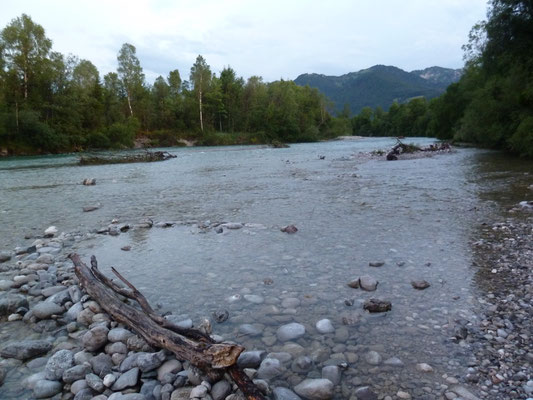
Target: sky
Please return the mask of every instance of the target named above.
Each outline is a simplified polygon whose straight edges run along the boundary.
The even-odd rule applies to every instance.
[[[44,28],[47,36],[53,41],[53,50],[91,60],[102,76],[117,69],[116,55],[124,42],[134,45],[148,82],[152,82],[159,74],[166,78],[170,70],[178,69],[183,79],[188,79],[190,69],[199,53],[205,58],[212,71],[218,74],[225,66],[230,66],[245,79],[253,75],[262,76],[264,80],[293,79],[303,73],[316,73],[328,75],[339,75],[364,69],[377,64],[393,65],[409,71],[437,65],[450,68],[461,68],[463,64],[463,52],[461,46],[467,42],[471,26],[486,18],[487,0],[272,0],[266,1],[239,0],[1,0],[0,29],[4,28],[13,19],[25,13]]]

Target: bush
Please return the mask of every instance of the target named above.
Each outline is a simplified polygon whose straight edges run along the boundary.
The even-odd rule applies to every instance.
[[[522,121],[514,133],[511,137],[509,141],[510,146],[512,151],[517,153],[522,156],[533,157],[533,117],[530,116],[522,120]]]
[[[113,124],[108,128],[107,132],[107,136],[111,142],[111,146],[116,147],[132,147],[134,143],[135,136],[138,131],[140,126],[139,121],[133,117],[128,119],[125,123],[121,122],[117,122]]]

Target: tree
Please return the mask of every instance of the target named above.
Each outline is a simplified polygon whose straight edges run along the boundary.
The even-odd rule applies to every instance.
[[[23,92],[23,98],[27,100],[28,96],[30,83],[35,75],[37,70],[41,67],[51,48],[52,42],[45,35],[44,27],[34,23],[28,15],[22,14],[23,16],[13,19],[7,27],[3,29],[0,35],[0,48],[2,51],[2,57],[8,69],[13,71],[22,82]]]
[[[133,110],[132,103],[136,95],[138,96],[144,86],[144,75],[138,59],[136,56],[136,47],[128,43],[124,43],[121,48],[117,57],[119,66],[117,71],[125,92],[130,116],[133,116]]]
[[[193,86],[193,90],[198,100],[200,128],[203,133],[204,130],[204,124],[202,102],[206,91],[209,87],[211,81],[212,75],[210,68],[207,64],[204,58],[200,55],[198,55],[194,64],[191,68],[190,75],[190,81]]]

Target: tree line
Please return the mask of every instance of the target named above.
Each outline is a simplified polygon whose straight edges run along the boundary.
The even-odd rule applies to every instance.
[[[258,75],[245,80],[230,67],[226,67],[218,74],[214,73],[203,57],[199,54],[185,81],[177,69],[170,71],[166,77],[160,76],[151,84],[147,82],[133,44],[124,43],[117,54],[117,70],[101,77],[99,71],[91,61],[53,51],[51,40],[46,36],[44,28],[32,20],[30,16],[24,14],[9,23],[0,33],[0,146],[13,154],[59,152],[131,147],[136,138],[143,137],[145,143],[154,146],[176,146],[181,139],[193,140],[200,144],[220,144],[313,141],[346,133],[346,126],[328,113],[330,105],[324,96],[315,89],[298,86],[291,81],[264,82]]]
[[[404,104],[393,104],[388,111],[366,108],[350,120],[353,134],[368,136],[425,136],[470,143],[484,147],[506,150],[524,156],[533,158],[533,0],[490,0],[486,21],[476,24],[471,31],[468,44],[464,46],[466,63],[463,76],[460,81],[449,86],[443,95],[428,102],[422,98],[416,98]]]

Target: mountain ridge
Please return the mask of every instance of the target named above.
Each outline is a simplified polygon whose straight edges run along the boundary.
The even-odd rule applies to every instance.
[[[443,93],[448,85],[460,79],[462,71],[453,69],[435,66],[409,72],[394,66],[376,65],[369,68],[354,72],[350,72],[339,76],[330,76],[322,74],[312,73],[301,74],[294,81],[297,85],[315,87],[327,96],[333,103],[333,112],[340,112],[347,103],[352,114],[358,114],[365,107],[388,109],[394,101],[403,102],[415,97],[423,97],[430,99],[438,96]]]

